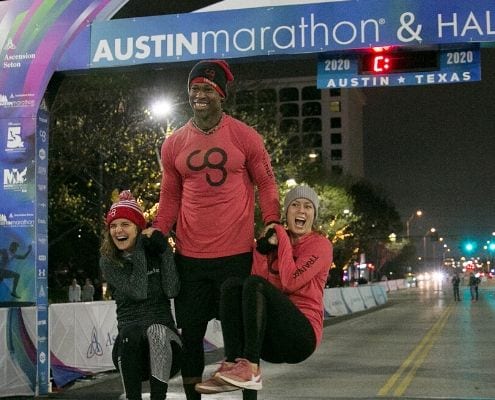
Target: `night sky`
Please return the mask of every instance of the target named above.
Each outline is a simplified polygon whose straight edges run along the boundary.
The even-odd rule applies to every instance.
[[[381,186],[399,211],[404,221],[418,208],[424,210],[424,216],[411,222],[410,227],[411,235],[423,236],[430,227],[435,227],[450,247],[468,237],[474,237],[480,240],[495,240],[492,234],[495,228],[495,48],[484,48],[481,55],[482,81],[473,83],[405,87],[397,88],[375,88],[366,90],[367,103],[365,108],[364,129],[365,174],[372,182]]]

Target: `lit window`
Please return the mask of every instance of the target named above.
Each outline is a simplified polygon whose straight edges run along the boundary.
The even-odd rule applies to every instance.
[[[335,113],[340,112],[341,112],[341,102],[339,101],[331,101],[329,105],[330,111]]]

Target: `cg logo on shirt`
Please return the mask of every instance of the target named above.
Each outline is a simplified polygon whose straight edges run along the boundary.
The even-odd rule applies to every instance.
[[[221,180],[213,181],[209,173],[206,173],[206,181],[212,186],[218,186],[222,185],[225,181],[227,176],[227,172],[224,167],[226,163],[227,159],[227,154],[224,150],[220,148],[215,147],[210,149],[204,153],[203,160],[202,164],[198,165],[193,165],[194,159],[197,155],[201,153],[201,150],[196,150],[190,153],[190,154],[187,158],[187,166],[193,171],[200,171],[206,168],[216,169],[221,171],[222,175]],[[215,163],[209,160],[218,159],[218,154],[220,157],[220,161]],[[201,160],[201,156],[195,158],[198,158]]]

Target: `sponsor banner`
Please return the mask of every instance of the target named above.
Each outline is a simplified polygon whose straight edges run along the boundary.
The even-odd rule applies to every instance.
[[[76,40],[70,54],[73,59],[74,66],[85,66],[88,62],[88,37],[81,33],[88,29],[88,25],[100,14],[106,18],[112,13],[108,10],[118,10],[127,0],[69,0],[61,2],[22,0],[0,2],[0,18],[2,26],[0,33],[0,118],[22,116],[35,116],[42,97],[49,81],[67,47],[82,34],[81,38]]]
[[[22,305],[35,303],[35,273],[34,264],[35,254],[34,249],[35,239],[35,207],[34,203],[35,183],[35,170],[33,162],[35,152],[34,143],[34,128],[35,120],[31,118],[12,118],[8,119],[0,119],[0,193],[0,229],[2,233],[0,237],[0,274],[7,275],[0,281],[0,302]]]
[[[370,0],[364,1],[353,0],[339,2],[219,11],[206,13],[202,12],[141,18],[123,19],[94,23],[91,30],[91,68],[95,68],[194,60],[204,58],[235,58],[325,52],[384,46],[421,46],[433,44],[495,41],[495,3],[490,0],[472,2],[447,0],[432,1],[428,0]]]
[[[40,324],[39,321],[48,321],[48,245],[47,240],[36,240],[35,244],[36,254],[35,269],[36,279],[37,329],[37,358],[38,362],[37,374],[38,380],[37,395],[48,395],[50,378],[48,336],[48,323]],[[41,239],[48,237],[48,228],[47,224],[48,216],[48,210],[46,206],[42,208],[41,204],[47,204],[48,198],[47,181],[48,159],[48,147],[49,115],[47,111],[40,109],[37,116],[36,133],[36,156],[35,160],[36,172],[35,176],[36,188],[36,223],[35,225],[36,233],[35,237]]]

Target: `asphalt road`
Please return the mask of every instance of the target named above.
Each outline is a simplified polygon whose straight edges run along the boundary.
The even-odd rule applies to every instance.
[[[348,317],[339,317],[327,321],[322,344],[312,357],[299,365],[286,365],[262,364],[263,378],[263,390],[259,392],[258,399],[283,400],[302,399],[311,400],[326,399],[495,399],[495,285],[492,281],[481,284],[479,302],[471,302],[468,288],[461,286],[461,302],[453,302],[450,284],[426,284],[390,293],[387,305]],[[118,374],[101,374],[93,379],[78,382],[61,393],[53,393],[48,396],[58,400],[118,400],[123,391]],[[171,381],[167,399],[185,399],[179,376]],[[203,399],[242,399],[240,391],[216,395],[204,395]],[[222,357],[221,353],[207,355],[209,363],[205,375],[211,373],[215,367],[214,362]]]

